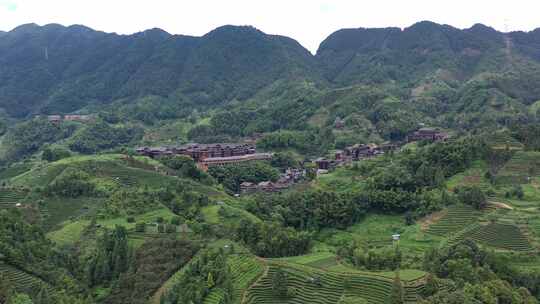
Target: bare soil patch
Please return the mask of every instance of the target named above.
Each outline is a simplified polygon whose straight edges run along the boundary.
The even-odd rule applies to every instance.
[[[447,210],[443,210],[443,211],[436,212],[429,215],[419,220],[419,222],[421,225],[421,229],[422,231],[426,231],[429,227],[431,225],[437,222],[443,217],[447,214]]]

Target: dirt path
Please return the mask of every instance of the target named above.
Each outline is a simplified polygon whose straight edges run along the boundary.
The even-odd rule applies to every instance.
[[[511,210],[515,209],[509,205],[505,203],[499,202],[490,201],[489,203],[496,206],[498,208],[506,209]]]
[[[513,44],[512,40],[511,39],[508,35],[504,35],[505,48],[504,51],[507,58],[508,63],[510,66],[514,66],[515,60],[515,59],[512,52]]]
[[[419,222],[421,225],[421,229],[422,231],[426,231],[429,227],[431,225],[437,222],[444,216],[447,214],[447,211],[445,210],[437,212],[436,212],[429,215],[419,220]]]
[[[160,300],[162,295],[166,292],[167,289],[166,284],[163,284],[153,295],[151,298],[150,303],[153,304],[160,304]]]

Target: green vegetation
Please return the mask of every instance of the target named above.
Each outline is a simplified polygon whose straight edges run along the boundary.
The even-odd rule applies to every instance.
[[[427,231],[429,233],[442,236],[446,236],[454,233],[462,229],[466,226],[478,220],[481,215],[481,211],[475,210],[469,206],[463,205],[459,205],[457,206],[453,206],[447,209],[441,219],[434,224],[430,225]]]
[[[18,203],[22,201],[27,195],[27,192],[16,189],[4,188],[0,188],[0,209],[4,208],[13,207]]]
[[[275,298],[272,294],[273,277],[278,272],[282,272],[286,279],[287,294],[281,298],[281,303],[337,303],[341,297],[361,298],[366,300],[370,303],[384,303],[389,297],[392,284],[392,279],[375,274],[365,273],[349,273],[327,272],[314,268],[279,262],[270,262],[267,275],[260,279],[248,292],[247,298],[249,303],[271,303]],[[417,296],[414,284],[406,287],[406,298],[415,300]]]
[[[529,182],[529,178],[534,178],[540,176],[540,152],[525,152],[521,151],[516,153],[499,171],[495,180],[499,183],[508,184],[525,184]]]
[[[484,226],[478,225],[473,228],[466,231],[458,236],[459,239],[469,239],[497,248],[515,251],[529,251],[533,250],[526,236],[520,231],[519,227],[513,225],[497,223],[491,223]]]
[[[35,119],[19,124],[9,130],[2,142],[3,143],[10,143],[6,145],[0,160],[9,161],[17,160],[39,151],[42,146],[47,143],[52,143],[66,138],[72,135],[76,128],[76,126],[68,124],[66,125],[55,125],[43,119]]]
[[[20,292],[26,292],[30,293],[33,292],[37,293],[42,285],[45,284],[48,290],[52,292],[52,287],[48,286],[44,281],[33,275],[11,266],[0,261],[0,278],[4,279],[14,286],[14,288]]]
[[[239,193],[241,183],[246,182],[258,183],[264,181],[276,181],[278,177],[278,171],[265,162],[256,161],[258,162],[252,162],[240,164],[232,166],[214,166],[209,168],[209,174],[219,182],[223,184],[226,188],[234,193]]]
[[[101,33],[79,26],[27,25],[0,35],[0,114],[0,302],[48,304],[142,303],[167,304],[326,303],[330,304],[389,303],[482,303],[535,304],[540,297],[540,216],[540,134],[538,109],[540,70],[536,33],[501,33],[481,25],[462,30],[423,21],[405,29],[343,29],[326,38],[315,56],[289,38],[265,34],[251,27],[224,26],[201,37],[174,36],[157,29],[125,36]],[[259,150],[275,153],[271,161],[212,167],[205,173],[187,156],[167,156],[155,159],[134,155],[138,146],[175,146],[188,142],[255,142]],[[367,159],[344,163],[317,177],[313,158],[334,158],[334,153],[354,144],[398,143],[398,149]],[[308,179],[282,192],[235,196],[243,182],[275,181],[288,166],[306,170]],[[422,127],[438,128],[451,135],[448,140],[406,143],[408,134]],[[45,114],[91,114],[88,120]],[[46,70],[39,49],[48,44],[49,55]]]

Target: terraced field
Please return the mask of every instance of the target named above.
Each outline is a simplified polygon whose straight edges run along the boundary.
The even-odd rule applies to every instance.
[[[305,255],[276,259],[276,261],[280,261],[299,264],[306,265],[317,268],[324,269],[337,265],[336,255],[330,252],[319,252]]]
[[[224,292],[222,289],[218,288],[214,288],[206,298],[204,299],[203,304],[218,304],[222,303],[223,300],[225,296],[224,297]]]
[[[492,135],[487,138],[487,142],[490,143],[491,147],[495,149],[506,149],[507,147],[511,150],[522,150],[524,145],[519,142],[519,141],[512,137],[508,131],[499,131],[492,134]]]
[[[144,184],[158,185],[168,178],[156,172],[150,171],[143,169],[132,168],[121,165],[115,162],[98,162],[100,163],[95,163],[91,169],[91,173],[99,177],[103,177],[110,178],[117,183],[124,186],[136,186]]]
[[[23,200],[26,196],[26,192],[18,190],[5,188],[0,188],[0,209],[5,208],[13,207],[15,204]]]
[[[2,262],[0,260],[0,273],[15,286],[16,289],[22,292],[29,292],[27,293],[37,292],[43,282],[42,280],[34,276]],[[53,292],[52,287],[49,290],[49,292]]]
[[[488,169],[488,165],[485,161],[481,160],[475,160],[472,164],[468,169],[451,177],[447,182],[447,186],[448,190],[453,191],[456,187],[463,186],[467,186],[474,185],[479,187],[483,190],[486,191],[492,187],[489,182],[484,176]]]
[[[520,230],[517,226],[509,224],[495,223],[491,223],[485,226],[476,224],[467,229],[457,237],[454,241],[460,241],[465,239],[469,239],[497,248],[515,251],[531,251],[533,249],[527,238]]]
[[[496,179],[497,183],[502,184],[524,184],[529,183],[529,177],[536,177],[540,175],[540,152],[519,151],[501,168],[497,174]]]
[[[259,304],[266,303],[307,303],[336,304],[341,297],[344,291],[344,279],[342,276],[313,271],[309,272],[305,272],[291,267],[281,267],[287,276],[289,286],[295,288],[297,293],[295,297],[291,299],[279,299],[274,296],[272,292],[272,276],[277,270],[279,266],[271,265],[268,271],[268,275],[263,278],[254,286],[248,291],[247,298],[247,303]],[[320,278],[320,284],[310,282],[315,276]]]
[[[0,170],[0,180],[6,180],[21,174],[31,169],[32,165],[27,163],[18,163],[20,164],[15,164],[6,169]]]
[[[160,185],[165,181],[173,177],[163,175],[153,170],[155,166],[151,163],[146,163],[138,160],[134,160],[130,162],[125,161],[121,155],[111,154],[109,155],[72,157],[55,162],[39,166],[30,171],[15,177],[10,181],[15,185],[28,185],[37,186],[35,185],[45,186],[49,184],[64,170],[68,167],[75,167],[83,170],[93,177],[111,179],[118,184],[126,186],[136,186],[145,184],[152,185]],[[128,166],[133,164],[135,167]]]
[[[432,234],[442,236],[447,236],[451,234],[455,233],[461,230],[468,225],[476,221],[483,213],[469,206],[463,205],[457,205],[449,207],[447,213],[437,222],[429,226],[426,232]]]
[[[273,303],[293,303],[298,304],[302,303],[335,304],[343,297],[362,298],[373,304],[385,303],[389,296],[392,286],[393,279],[387,277],[366,273],[343,273],[327,271],[323,271],[312,267],[286,263],[282,262],[270,262],[269,267],[268,274],[257,282],[247,293],[247,303],[254,304]],[[296,292],[296,296],[286,299],[280,299],[275,297],[272,293],[272,275],[276,272],[279,267],[286,273],[289,287],[292,287]],[[405,298],[407,303],[416,303],[419,293],[423,287],[421,283],[404,284],[405,292]]]
[[[233,299],[234,303],[241,303],[244,291],[264,272],[264,266],[254,256],[246,255],[231,255],[228,259],[228,263],[230,267],[232,274],[233,281],[234,291]],[[213,303],[219,303],[218,301]]]

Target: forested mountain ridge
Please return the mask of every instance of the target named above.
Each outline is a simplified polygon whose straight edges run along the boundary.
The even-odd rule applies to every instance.
[[[0,131],[11,143],[0,145],[0,161],[20,159],[40,150],[42,145],[58,143],[82,153],[139,144],[152,145],[192,142],[232,142],[258,134],[270,134],[282,130],[292,131],[295,149],[315,154],[357,143],[403,140],[406,135],[423,124],[455,131],[489,130],[524,123],[536,123],[540,115],[540,31],[503,33],[479,24],[464,30],[424,21],[402,30],[397,28],[339,30],[324,40],[315,56],[291,38],[266,34],[250,26],[222,26],[200,37],[172,35],[157,28],[130,35],[120,35],[100,32],[78,25],[66,27],[55,24],[40,26],[33,24],[22,25],[0,36]],[[42,123],[25,122],[36,114],[63,114],[88,113],[99,118],[96,125],[76,125],[43,134]],[[344,127],[339,130],[334,128],[334,121],[344,121]],[[4,123],[6,119],[16,120],[14,124]]]
[[[98,32],[82,26],[65,27],[53,24],[40,27],[34,24],[28,24],[16,28],[5,34],[0,42],[0,61],[3,67],[1,71],[0,107],[4,108],[10,116],[23,117],[31,113],[66,113],[78,110],[86,105],[107,103],[117,99],[155,94],[165,96],[177,93],[189,96],[196,102],[213,104],[236,98],[242,99],[279,78],[286,78],[295,74],[306,75],[313,65],[312,55],[292,39],[267,35],[251,27],[239,27],[227,26],[221,27],[201,37],[171,35],[159,29],[154,29],[131,35],[120,35]]]
[[[505,83],[517,77],[536,77],[540,58],[540,31],[503,33],[481,24],[462,30],[445,25],[424,21],[402,30],[398,28],[360,29],[343,29],[334,33],[322,42],[315,56],[294,40],[283,36],[268,35],[250,26],[222,26],[201,37],[173,35],[159,29],[153,29],[131,35],[120,35],[100,32],[78,25],[66,27],[55,24],[40,26],[33,24],[22,25],[8,32],[0,33],[0,62],[3,67],[0,71],[0,105],[10,116],[19,118],[38,113],[67,113],[77,111],[86,106],[149,95],[172,96],[179,102],[214,105],[234,100],[245,100],[278,80],[289,79],[314,81],[322,87],[365,84],[399,83],[400,87],[414,88],[434,79],[454,87],[485,73],[508,73],[498,82]],[[523,101],[528,104],[540,99],[539,89],[527,88]]]

